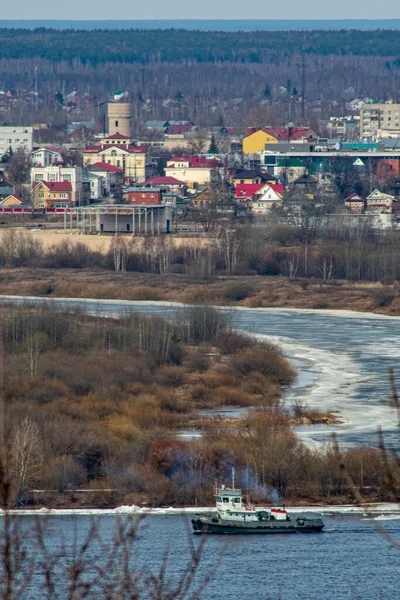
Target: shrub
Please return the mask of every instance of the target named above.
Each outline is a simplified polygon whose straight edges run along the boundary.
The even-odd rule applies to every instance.
[[[233,369],[241,375],[246,376],[255,371],[264,374],[270,381],[284,385],[288,385],[295,379],[295,372],[286,358],[284,358],[278,348],[272,344],[264,344],[255,347],[243,349],[239,351],[232,357],[231,362]]]
[[[209,400],[211,395],[209,389],[204,385],[200,383],[192,386],[190,390],[190,393],[193,400],[200,401],[202,400],[205,401]]]
[[[222,406],[251,406],[253,403],[253,398],[241,389],[234,388],[222,386],[215,390],[213,396],[213,400],[217,405]]]
[[[217,346],[223,354],[227,355],[232,354],[241,349],[249,347],[255,344],[255,341],[250,336],[243,333],[232,331],[223,330],[218,333],[216,341]]]
[[[141,301],[139,300],[159,301],[164,298],[163,292],[155,287],[142,285],[144,286],[140,286],[129,288],[128,295],[130,300],[136,300]]]
[[[386,307],[391,305],[393,301],[396,297],[396,293],[394,287],[385,286],[381,287],[375,289],[370,292],[374,300],[377,307]]]
[[[194,372],[203,372],[207,371],[210,367],[211,363],[210,359],[206,356],[201,351],[197,351],[189,354],[185,362],[185,365],[189,371]]]
[[[241,301],[245,299],[253,293],[253,289],[250,285],[245,282],[234,282],[227,286],[223,292],[223,296],[226,300],[231,301]]]
[[[185,381],[185,369],[178,366],[168,365],[159,368],[155,375],[155,381],[161,385],[169,387],[178,387],[183,385]]]

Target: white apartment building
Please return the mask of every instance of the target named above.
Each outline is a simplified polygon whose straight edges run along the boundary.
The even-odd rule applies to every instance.
[[[31,185],[40,181],[51,182],[69,181],[71,185],[71,200],[72,204],[79,205],[83,202],[83,186],[82,184],[83,180],[82,167],[65,167],[53,165],[54,166],[40,167],[31,167]]]
[[[20,127],[0,126],[0,157],[4,155],[11,147],[13,153],[20,148],[23,148],[25,152],[31,152],[33,147],[33,128],[25,126]]]
[[[381,104],[364,104],[360,112],[360,132],[361,138],[371,140],[371,141],[386,137],[396,136],[400,135],[400,104],[392,102],[394,100],[390,100]]]

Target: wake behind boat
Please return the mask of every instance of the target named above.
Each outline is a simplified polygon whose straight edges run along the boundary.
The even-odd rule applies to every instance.
[[[216,514],[203,516],[197,515],[192,521],[194,532],[198,534],[203,533],[243,534],[256,533],[306,533],[321,532],[324,527],[324,522],[319,518],[309,518],[302,516],[292,519],[284,508],[256,508],[243,502],[241,489],[234,489],[234,481],[231,489],[224,486],[215,488],[216,506]]]

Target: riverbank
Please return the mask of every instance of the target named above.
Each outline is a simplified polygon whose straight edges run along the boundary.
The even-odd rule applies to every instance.
[[[34,509],[21,508],[8,510],[7,513],[12,515],[29,516],[80,516],[85,515],[100,516],[113,515],[117,516],[122,515],[128,516],[189,515],[203,513],[210,513],[215,511],[215,507],[198,507],[194,506],[150,508],[134,505],[128,506],[120,506],[116,508],[108,508],[50,509],[46,508]],[[311,513],[323,515],[357,515],[367,518],[373,518],[376,520],[390,520],[390,518],[400,518],[400,508],[399,504],[393,503],[367,503],[363,505],[358,504],[334,505],[327,504],[315,505],[291,506],[287,508],[289,513]],[[0,508],[0,517],[5,516],[5,511]]]
[[[114,299],[118,300],[178,302],[189,303],[207,303],[219,306],[234,306],[252,308],[294,308],[298,309],[355,311],[394,316],[400,316],[400,300],[398,287],[394,285],[384,285],[380,283],[367,283],[359,284],[343,281],[338,281],[328,285],[314,279],[289,280],[283,277],[239,276],[220,276],[211,282],[201,283],[194,282],[184,275],[171,274],[163,275],[133,272],[118,273],[97,269],[52,269],[14,268],[0,270],[0,294],[50,297]]]

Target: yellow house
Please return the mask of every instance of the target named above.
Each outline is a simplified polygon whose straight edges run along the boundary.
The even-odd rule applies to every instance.
[[[3,207],[17,207],[23,204],[23,200],[17,196],[13,194],[8,196],[1,201],[0,200],[0,205]]]
[[[263,151],[266,143],[278,143],[278,139],[270,134],[262,130],[259,130],[243,138],[243,154],[252,154]]]
[[[65,208],[69,206],[71,201],[71,183],[66,181],[60,182],[49,182],[41,181],[36,184],[33,190],[33,202],[34,208]]]

